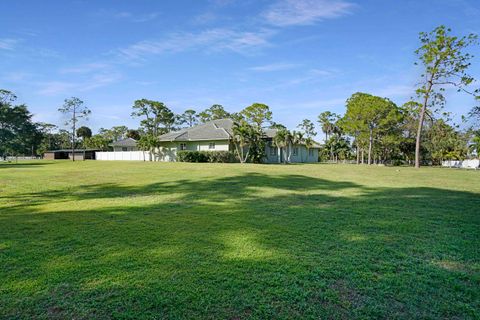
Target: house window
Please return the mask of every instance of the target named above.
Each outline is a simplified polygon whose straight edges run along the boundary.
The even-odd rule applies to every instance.
[[[122,151],[127,151],[128,150],[127,147],[122,147]]]
[[[187,150],[187,148],[186,143],[180,143],[180,150]]]
[[[270,154],[271,156],[275,156],[277,153],[277,148],[273,146],[270,146]]]
[[[209,148],[210,150],[215,149],[215,143],[213,142],[214,143],[209,143]]]
[[[298,155],[298,147],[294,147],[293,150],[293,155],[296,156]]]
[[[312,157],[314,156],[314,150],[313,149],[309,149],[309,156]]]

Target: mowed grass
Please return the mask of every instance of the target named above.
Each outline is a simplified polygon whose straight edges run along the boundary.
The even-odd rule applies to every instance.
[[[0,165],[0,319],[284,319],[421,318],[480,319],[480,172],[433,168],[414,169],[341,165],[264,165],[113,162],[90,161],[73,163],[39,161]]]

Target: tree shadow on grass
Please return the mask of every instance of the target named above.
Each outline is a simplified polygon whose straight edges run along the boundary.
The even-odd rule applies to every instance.
[[[15,168],[19,169],[24,168],[32,168],[39,167],[47,165],[52,164],[51,162],[47,162],[41,161],[43,162],[21,162],[17,163],[11,162],[0,162],[0,169],[7,169]]]
[[[0,241],[1,277],[5,281],[0,296],[0,313],[3,317],[46,318],[288,318],[425,318],[478,317],[479,252],[480,200],[478,194],[430,188],[368,188],[349,182],[338,182],[298,175],[277,175],[249,174],[197,181],[185,179],[137,186],[110,184],[84,185],[74,191],[54,190],[21,194],[8,198],[8,205],[1,208],[0,223],[4,232]],[[57,204],[54,209],[49,209],[49,202]]]
[[[16,207],[22,208],[36,205],[49,204],[53,199],[56,203],[65,202],[87,200],[121,198],[136,198],[144,196],[155,196],[168,194],[179,195],[187,199],[205,199],[215,201],[220,201],[237,198],[243,200],[247,197],[259,198],[258,188],[268,188],[289,191],[322,190],[334,191],[349,188],[359,188],[360,186],[351,182],[334,182],[317,178],[313,179],[305,176],[299,175],[272,176],[255,173],[249,173],[244,175],[220,178],[212,180],[196,181],[185,179],[167,182],[159,182],[146,185],[121,185],[109,183],[78,185],[71,189],[58,189],[35,192],[22,193],[11,195],[0,196],[4,201],[13,202],[8,208],[12,209]]]

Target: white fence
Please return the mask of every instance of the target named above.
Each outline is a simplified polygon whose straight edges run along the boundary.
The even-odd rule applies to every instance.
[[[0,161],[8,161],[25,160],[35,160],[40,159],[39,157],[25,156],[17,156],[19,157],[11,156],[7,156],[4,160],[3,157],[0,157]]]
[[[462,168],[465,168],[476,169],[480,168],[480,159],[472,159],[470,160],[465,160],[461,161],[457,160],[453,160],[443,161],[442,164],[443,167]]]
[[[151,157],[149,152],[139,151],[114,151],[112,152],[95,152],[95,159],[98,160],[114,160],[135,161],[150,161],[150,157]]]

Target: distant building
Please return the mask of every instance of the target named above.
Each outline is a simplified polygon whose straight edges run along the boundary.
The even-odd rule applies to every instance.
[[[120,140],[113,142],[110,146],[114,147],[113,148],[113,151],[138,151],[137,145],[137,141],[131,138],[127,138],[125,139]]]
[[[71,149],[63,149],[59,150],[54,150],[46,151],[43,155],[43,159],[50,160],[55,160],[70,159],[70,161],[73,157],[73,154]],[[75,152],[75,160],[95,160],[95,152],[101,150],[97,149],[76,149]]]

